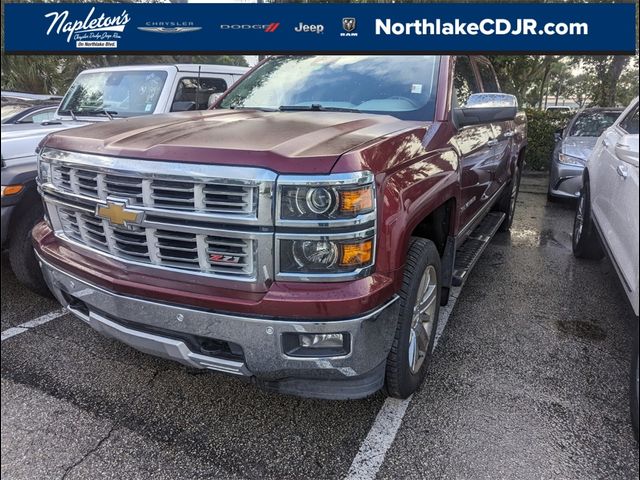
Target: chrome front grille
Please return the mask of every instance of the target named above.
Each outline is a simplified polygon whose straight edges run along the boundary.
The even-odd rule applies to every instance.
[[[272,196],[275,174],[263,169],[185,164],[104,157],[51,150],[46,150],[40,154],[50,162],[50,181],[41,183],[40,187],[56,234],[72,242],[127,262],[202,274],[227,280],[250,281],[262,286],[272,275],[273,224],[272,213]],[[127,209],[140,212],[140,219],[130,224],[112,223],[110,217],[98,216],[96,210],[114,203],[125,205]]]
[[[70,193],[79,194],[101,200],[113,197],[127,200],[130,205],[135,205],[172,210],[187,210],[199,212],[236,214],[250,214],[255,212],[257,205],[256,186],[235,185],[227,183],[208,183],[167,179],[145,178],[141,176],[130,176],[100,173],[87,167],[76,167],[60,164],[52,164],[52,179],[54,186]],[[152,177],[153,171],[147,176]]]
[[[235,238],[151,228],[136,227],[124,228],[112,226],[106,221],[87,213],[60,206],[58,212],[64,234],[70,239],[111,255],[132,261],[179,269],[192,270],[227,276],[249,276],[253,274],[256,247],[254,240],[241,238]]]

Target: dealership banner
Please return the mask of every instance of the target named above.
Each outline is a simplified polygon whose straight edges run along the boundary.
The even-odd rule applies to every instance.
[[[4,3],[5,54],[94,54],[181,53],[204,54],[227,53],[459,53],[561,53],[566,54],[635,53],[635,7],[633,3],[597,4],[229,4],[27,3]]]

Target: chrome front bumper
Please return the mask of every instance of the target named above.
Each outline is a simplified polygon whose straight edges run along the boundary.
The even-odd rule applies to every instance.
[[[104,335],[115,338],[143,352],[177,361],[191,367],[209,369],[254,378],[268,388],[288,393],[328,398],[359,398],[375,392],[382,386],[385,361],[391,346],[396,326],[399,307],[397,295],[379,308],[360,317],[333,321],[303,321],[244,317],[160,303],[118,294],[93,285],[64,271],[39,258],[46,281],[57,299],[79,318]],[[282,338],[284,333],[349,333],[351,349],[347,355],[334,357],[296,357],[285,354]],[[242,358],[232,359],[206,355],[193,351],[187,342],[180,338],[185,335],[191,335],[239,345],[242,349]],[[307,393],[306,383],[320,382]],[[342,396],[334,391],[350,392]],[[359,382],[365,386],[351,388]],[[329,381],[328,385],[321,385],[323,381]]]

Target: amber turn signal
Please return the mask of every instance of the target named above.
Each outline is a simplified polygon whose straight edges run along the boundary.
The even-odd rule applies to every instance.
[[[340,209],[342,213],[357,214],[361,212],[370,211],[373,209],[373,189],[371,185],[353,190],[344,190],[339,192],[340,198]]]
[[[340,266],[357,266],[369,264],[371,262],[373,253],[373,240],[369,239],[355,244],[341,244],[341,253]]]
[[[23,185],[14,185],[2,186],[1,192],[1,196],[3,197],[15,195],[20,193],[23,189]]]

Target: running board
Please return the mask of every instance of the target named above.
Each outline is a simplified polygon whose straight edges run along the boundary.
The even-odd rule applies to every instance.
[[[460,286],[465,282],[468,275],[484,251],[506,217],[505,213],[493,212],[487,215],[458,249],[456,252],[454,270],[452,280],[452,286]]]

